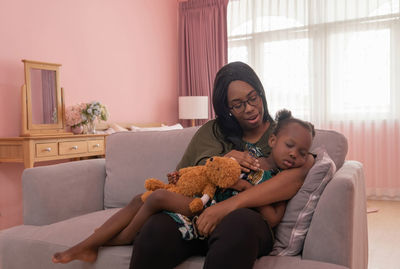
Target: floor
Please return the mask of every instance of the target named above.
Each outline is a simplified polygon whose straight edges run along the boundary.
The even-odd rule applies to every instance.
[[[382,201],[368,200],[367,204],[369,213],[367,214],[368,224],[369,258],[369,264],[368,269],[400,269],[400,201]]]

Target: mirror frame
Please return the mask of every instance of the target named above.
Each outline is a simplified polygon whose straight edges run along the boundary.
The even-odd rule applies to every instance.
[[[22,87],[22,127],[21,134],[22,136],[45,135],[61,135],[63,134],[68,135],[72,133],[65,132],[64,113],[63,90],[60,86],[59,73],[59,68],[62,64],[40,62],[27,60],[23,59],[22,62],[24,63],[25,83]],[[31,71],[32,67],[34,69],[55,71],[56,77],[56,91],[57,113],[57,123],[51,124],[33,124],[32,115],[32,99],[31,76]]]

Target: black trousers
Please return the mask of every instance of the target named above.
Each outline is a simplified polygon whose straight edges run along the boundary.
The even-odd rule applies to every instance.
[[[225,217],[223,219],[207,240],[183,240],[174,220],[166,214],[162,213],[157,214],[151,217],[142,228],[139,234],[134,241],[133,253],[130,265],[130,269],[156,269],[173,268],[191,256],[198,255],[206,256],[204,268],[208,269],[219,268],[236,268],[241,269],[252,268],[256,259],[261,256],[266,255],[271,251],[273,244],[273,238],[271,230],[260,214],[253,210],[244,208],[233,211]]]

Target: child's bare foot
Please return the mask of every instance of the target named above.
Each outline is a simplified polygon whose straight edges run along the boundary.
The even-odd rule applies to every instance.
[[[82,248],[78,246],[73,246],[75,247],[70,248],[63,252],[59,252],[54,254],[52,258],[53,263],[68,263],[74,260],[79,260],[91,263],[95,262],[97,258],[98,253],[97,249],[86,248]]]

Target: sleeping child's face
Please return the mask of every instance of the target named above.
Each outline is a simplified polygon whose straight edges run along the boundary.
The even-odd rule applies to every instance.
[[[285,126],[275,135],[271,135],[269,139],[269,144],[271,148],[271,155],[277,167],[284,170],[285,169],[300,167],[305,164],[309,150],[311,146],[312,142],[312,135],[309,130],[305,128],[298,123],[294,122],[290,122]]]

